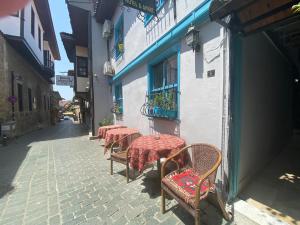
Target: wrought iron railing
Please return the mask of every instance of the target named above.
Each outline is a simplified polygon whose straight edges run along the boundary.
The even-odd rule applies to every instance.
[[[170,89],[151,92],[146,94],[145,102],[142,106],[140,110],[141,110],[141,114],[148,117],[154,117],[163,118],[171,120],[173,120],[177,119],[178,115],[178,106],[177,102],[178,98],[178,94],[177,87],[175,87]]]

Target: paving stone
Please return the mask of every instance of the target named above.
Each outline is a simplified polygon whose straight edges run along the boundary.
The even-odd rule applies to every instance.
[[[14,161],[4,168],[0,163],[0,182],[5,180],[6,188],[0,187],[0,221],[0,225],[40,225],[44,224],[51,225],[73,225],[77,224],[94,225],[122,225],[126,224],[133,225],[185,224],[186,225],[194,223],[193,217],[180,207],[176,207],[176,201],[167,200],[168,208],[173,208],[164,215],[160,213],[160,184],[155,169],[151,168],[147,170],[135,180],[127,184],[123,172],[125,166],[115,163],[114,167],[115,173],[112,177],[109,173],[109,161],[103,157],[103,150],[98,141],[88,141],[87,133],[83,126],[74,124],[70,121],[64,121],[56,126],[41,130],[19,138],[16,143],[7,146],[7,152],[0,151],[0,159]],[[202,224],[225,224],[221,217],[213,208],[206,204],[203,209],[210,215],[203,213]],[[30,146],[27,152],[23,151]]]

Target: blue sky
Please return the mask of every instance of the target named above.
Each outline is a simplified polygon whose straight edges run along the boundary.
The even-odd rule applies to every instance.
[[[67,75],[62,72],[66,72],[70,69],[73,69],[73,64],[70,63],[68,59],[60,37],[60,32],[65,32],[72,33],[68,11],[64,0],[49,0],[50,7],[53,21],[57,39],[61,57],[61,60],[55,62],[55,74],[58,75]],[[73,93],[73,89],[66,86],[58,86],[54,85],[54,90],[59,91],[60,95],[64,98],[68,100],[72,100],[74,94]]]

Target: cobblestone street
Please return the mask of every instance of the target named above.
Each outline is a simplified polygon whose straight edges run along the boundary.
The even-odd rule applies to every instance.
[[[124,166],[116,164],[114,176],[109,175],[109,161],[103,158],[103,149],[98,141],[89,141],[86,131],[79,125],[74,124],[70,121],[64,121],[57,126],[37,131],[13,141],[9,146],[0,148],[0,225],[13,225],[29,224],[34,225],[51,224],[55,225],[62,224],[115,224],[120,225],[125,224],[136,225],[147,224],[193,224],[193,218],[184,210],[178,207],[174,201],[168,201],[167,207],[172,209],[162,216],[160,212],[160,183],[155,169],[149,169],[135,180],[127,184],[124,174]],[[204,202],[201,218],[203,224],[225,224],[218,210]]]

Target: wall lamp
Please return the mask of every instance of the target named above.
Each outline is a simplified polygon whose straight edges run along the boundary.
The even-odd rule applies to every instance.
[[[193,51],[199,52],[201,48],[201,46],[199,32],[195,27],[196,26],[190,26],[188,29],[187,33],[185,35],[185,41],[187,45],[193,49]]]

